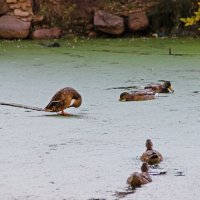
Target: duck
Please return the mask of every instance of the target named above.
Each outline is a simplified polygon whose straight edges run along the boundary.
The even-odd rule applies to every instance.
[[[78,108],[82,103],[82,98],[80,94],[74,89],[70,87],[65,87],[57,92],[52,98],[48,104],[44,109],[47,112],[61,112],[61,115],[69,115],[63,111],[67,108],[73,107]]]
[[[156,92],[157,93],[170,93],[168,92],[174,93],[174,90],[173,90],[170,82],[168,81],[164,81],[164,83],[162,84],[158,83],[152,84],[150,84],[144,87],[144,89],[148,89]]]
[[[124,92],[120,94],[120,97],[119,101],[139,101],[150,100],[155,99],[155,96],[156,92],[148,89],[143,90],[133,91],[129,93],[128,92]]]
[[[145,152],[144,152],[140,158],[140,159],[142,162],[146,162],[150,165],[154,165],[159,164],[162,160],[163,162],[163,157],[158,151],[154,150],[153,149],[153,144],[151,140],[152,139],[147,139],[146,142],[146,148],[147,148]]]
[[[144,162],[141,167],[141,173],[137,172],[135,172],[132,174],[130,176],[127,180],[127,184],[131,186],[133,188],[140,187],[142,185],[147,184],[151,182],[152,182],[152,180],[149,174],[149,168],[148,163]]]

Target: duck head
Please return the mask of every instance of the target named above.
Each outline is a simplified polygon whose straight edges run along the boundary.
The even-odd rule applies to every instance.
[[[153,148],[153,144],[151,140],[152,139],[147,139],[146,142],[146,146],[147,150],[152,150]]]
[[[144,162],[141,167],[141,171],[144,172],[148,172],[149,170],[149,168],[148,163]]]
[[[70,107],[75,107],[75,108],[79,107],[82,103],[82,99],[80,95],[74,95],[71,101]]]
[[[129,101],[131,99],[131,95],[128,93],[127,92],[123,92],[120,96],[119,102],[120,101]]]
[[[174,93],[174,90],[173,90],[170,82],[169,81],[165,81],[163,85],[164,89],[166,89],[170,92]]]

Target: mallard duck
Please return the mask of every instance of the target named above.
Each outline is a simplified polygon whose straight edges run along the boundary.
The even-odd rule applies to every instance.
[[[148,165],[147,163],[143,163],[141,167],[141,173],[135,172],[132,174],[131,175],[127,180],[127,182],[130,186],[134,188],[137,187],[142,186],[140,185],[146,184],[152,182],[152,180],[150,176],[148,171],[149,169]]]
[[[155,150],[153,150],[153,144],[151,140],[149,139],[147,140],[146,141],[146,152],[144,152],[140,158],[140,159],[142,162],[146,162],[150,165],[154,165],[160,163],[163,159],[162,155],[157,151]]]
[[[123,101],[138,101],[151,100],[155,98],[155,94],[157,94],[153,91],[147,90],[141,90],[137,91],[133,91],[129,93],[128,92],[124,92],[120,95],[120,99],[118,100]]]
[[[82,99],[80,94],[74,89],[70,87],[66,87],[58,91],[52,98],[49,103],[45,108],[44,110],[47,112],[61,112],[62,115],[66,115],[68,114],[64,112],[64,109],[71,107],[75,107],[76,108],[80,106],[82,102]]]
[[[164,82],[163,84],[157,83],[156,84],[152,84],[145,86],[145,89],[150,89],[156,92],[157,93],[167,93],[172,92],[173,94],[174,90],[172,88],[171,83],[168,81],[164,81]]]

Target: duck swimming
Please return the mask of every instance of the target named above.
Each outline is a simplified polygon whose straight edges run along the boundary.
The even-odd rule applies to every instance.
[[[62,115],[66,115],[68,114],[64,112],[64,109],[71,107],[75,107],[76,108],[80,106],[82,102],[82,99],[80,94],[74,89],[70,87],[66,87],[58,91],[52,98],[49,103],[44,109],[44,111],[49,112],[61,112]]]
[[[152,180],[150,176],[148,170],[149,172],[149,168],[147,163],[143,163],[141,167],[141,173],[135,172],[127,179],[127,183],[132,187],[134,187],[132,188],[138,187],[144,184],[146,184],[152,182]]]
[[[151,140],[149,139],[147,140],[146,141],[146,152],[144,152],[140,158],[140,159],[142,162],[146,162],[150,165],[154,165],[160,163],[163,159],[162,155],[157,151],[155,150],[153,150],[153,144]]]
[[[140,90],[136,91],[133,91],[129,93],[127,92],[123,92],[120,96],[119,102],[120,101],[139,101],[150,100],[155,99],[155,96],[156,92],[149,90]]]
[[[158,83],[152,84],[145,86],[144,90],[145,89],[149,89],[156,92],[157,93],[169,93],[169,92],[173,93],[174,91],[172,88],[171,83],[168,81],[164,81],[164,83],[162,84]]]

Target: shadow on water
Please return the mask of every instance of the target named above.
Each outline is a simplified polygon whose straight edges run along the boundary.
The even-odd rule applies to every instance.
[[[112,62],[109,64],[121,64],[118,62]]]
[[[48,48],[62,47],[61,46],[58,42],[40,42],[42,43],[38,43],[38,45]]]
[[[62,54],[67,55],[69,55],[71,57],[80,58],[84,57],[84,56],[76,54],[73,54],[66,52]]]
[[[193,91],[194,94],[199,94],[200,92],[200,91]]]
[[[116,197],[115,198],[115,200],[118,200],[124,198],[128,195],[133,194],[136,192],[136,188],[134,188],[128,187],[125,191],[121,191],[121,192],[116,191],[112,196]],[[90,200],[107,200],[104,198],[89,198],[91,199],[87,199]],[[140,188],[141,188],[141,186],[137,187]]]
[[[143,89],[143,87],[141,86],[137,86],[134,85],[130,86],[123,86],[108,88],[105,89],[108,90],[116,90],[114,89],[119,90],[117,89],[121,90],[125,90],[123,89],[127,90],[138,89]],[[129,81],[124,82],[127,83],[133,82],[132,83],[136,82],[137,81],[127,80]],[[160,79],[162,80],[158,80],[158,82],[160,82],[164,83],[166,80]],[[146,83],[149,84],[156,84],[154,83]],[[167,80],[168,81],[172,82],[174,81]],[[141,80],[143,80],[142,78]]]
[[[125,191],[119,192],[117,190],[113,196],[114,196],[118,199],[115,200],[119,199],[124,198],[128,195],[133,194],[136,192],[136,188],[128,187]],[[137,187],[140,188],[141,188],[141,186]]]
[[[121,89],[119,90],[124,89],[129,90],[134,89],[138,89],[141,87],[135,86],[123,86],[119,87],[108,88],[105,90],[110,90]]]
[[[160,165],[153,165],[151,166],[150,167],[151,171],[148,173],[152,176],[154,176],[165,175],[169,173],[170,173],[170,171],[172,170],[166,170],[168,171],[162,170],[165,168],[158,166]],[[184,172],[180,170],[175,168],[174,170],[173,168],[173,172],[171,172],[174,176],[185,176],[185,173]]]
[[[174,176],[185,176],[185,173],[184,172],[177,169],[174,169],[175,173],[174,171]]]
[[[153,176],[166,175],[167,173],[167,171],[163,171],[161,172],[150,172],[149,174]]]
[[[68,118],[81,119],[87,118],[88,117],[84,115],[86,114],[69,114],[65,115],[57,114],[43,114],[45,115],[31,116],[32,117],[47,117],[51,118],[64,119]]]
[[[103,52],[117,54],[129,54],[133,55],[131,54],[138,55],[151,55],[151,53],[147,52],[132,51],[132,52],[118,51],[109,50],[109,49],[95,50],[94,49],[90,51],[95,52]]]
[[[94,49],[89,51],[96,52],[103,52],[115,54],[126,54],[127,56],[127,54],[131,55],[129,54],[134,55],[155,55],[170,56],[181,57],[181,56],[185,57],[183,56],[188,57],[197,56],[200,54],[196,53],[170,53],[172,54],[168,53],[147,52],[135,51],[130,51],[132,52],[128,51],[129,52],[125,51],[115,51],[108,49],[96,50]]]
[[[107,200],[104,198],[90,198],[92,199],[87,199],[90,200]]]

